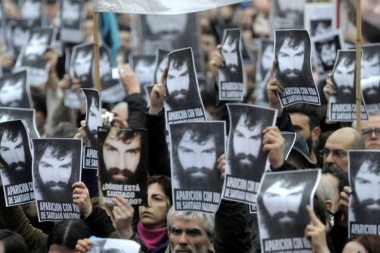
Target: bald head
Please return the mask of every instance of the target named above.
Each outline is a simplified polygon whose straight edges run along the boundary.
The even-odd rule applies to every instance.
[[[324,150],[325,150],[325,154],[323,158],[323,163],[324,167],[330,166],[334,165],[342,169],[347,171],[348,166],[347,151],[350,150],[363,150],[365,147],[364,142],[360,134],[354,129],[349,127],[345,127],[337,130],[330,135],[326,142]]]

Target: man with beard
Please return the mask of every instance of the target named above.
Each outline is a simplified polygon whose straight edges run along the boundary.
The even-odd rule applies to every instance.
[[[361,63],[361,79],[365,79],[370,77],[372,76],[376,76],[380,75],[380,48],[379,44],[374,46],[369,46],[363,47],[363,57]]]
[[[328,20],[312,20],[311,23],[311,36],[314,36],[323,35],[331,31],[332,31],[332,20]]]
[[[276,73],[276,77],[284,87],[306,87],[315,88],[310,65],[310,55],[311,49],[310,39],[306,31],[276,31],[275,56],[278,62]]]
[[[32,181],[32,176],[31,169],[32,159],[29,147],[29,144],[25,128],[22,121],[15,121],[13,122],[0,124],[0,161],[3,166],[3,170],[2,175],[4,184],[15,185],[26,182]]]
[[[350,183],[352,191],[352,196],[350,206],[352,212],[355,218],[350,220],[356,223],[367,224],[378,224],[380,220],[380,193],[379,189],[380,181],[380,159],[379,152],[350,152]]]
[[[58,141],[54,139],[47,139],[35,145],[34,180],[35,190],[39,193],[42,198],[41,200],[48,202],[53,202],[72,203],[72,189],[71,187],[79,178],[78,174],[80,169],[74,166],[79,166],[80,155],[80,151],[77,150],[77,143],[70,139]]]
[[[271,125],[270,119],[263,117],[261,118],[257,115],[253,115],[250,107],[242,107],[236,110],[230,111],[232,126],[232,136],[230,140],[229,147],[228,158],[231,176],[241,178],[252,180],[256,182],[260,182],[263,173],[265,169],[266,159],[266,153],[262,151],[262,139],[263,137],[262,132],[265,127]]]
[[[31,105],[25,89],[26,81],[26,72],[21,72],[12,74],[8,77],[4,78],[0,81],[0,106],[5,107],[30,108],[31,108]]]
[[[85,92],[87,104],[86,130],[88,138],[89,138],[89,146],[93,147],[97,147],[97,141],[98,137],[97,128],[102,125],[101,115],[99,103],[99,95],[97,91],[93,90],[86,90]]]
[[[240,40],[240,30],[236,29],[227,31],[226,39],[223,44],[221,49],[221,53],[225,61],[225,67],[220,70],[221,75],[219,77],[222,82],[232,82],[243,83],[243,79],[242,62],[239,44]]]
[[[217,167],[217,159],[223,152],[223,137],[215,124],[195,123],[184,123],[186,124],[171,125],[170,127],[173,146],[173,166],[175,180],[173,180],[173,186],[178,187],[174,184],[178,183],[180,188],[186,190],[199,190],[216,192],[220,192],[222,184],[220,177],[220,173]]]
[[[304,0],[300,0],[296,1],[292,0],[275,0],[274,3],[274,11],[275,19],[274,17],[275,28],[302,28],[304,19],[303,14],[303,8],[306,1]]]
[[[141,182],[144,182],[144,177],[146,180],[146,176],[144,168],[146,159],[145,147],[145,135],[140,131],[127,129],[111,128],[105,137],[103,132],[99,132],[99,139],[100,145],[99,160],[100,164],[99,171],[100,183],[104,185],[106,183],[126,185],[135,185]],[[106,190],[103,190],[103,196],[107,197]]]
[[[348,52],[340,52],[332,78],[334,83],[336,87],[336,103],[351,103],[349,104],[355,103],[356,99],[355,86],[354,88],[355,80],[355,75],[356,77],[355,71],[356,67],[355,66],[356,61],[355,58],[355,54]]]
[[[74,56],[73,55],[74,59],[72,63],[73,75],[80,80],[81,88],[93,88],[94,86],[92,78],[92,74],[93,52],[93,48],[91,44],[87,45],[76,48],[76,52]]]
[[[192,57],[189,50],[184,50],[169,55],[169,68],[166,81],[166,88],[168,96],[167,95],[166,102],[170,109],[171,110],[180,110],[201,107],[201,102],[198,94],[197,87],[196,77],[194,71],[194,67],[192,61]]]
[[[313,185],[313,182],[308,182],[307,178],[294,175],[284,174],[280,177],[269,174],[262,183],[260,193],[257,198],[257,202],[260,219],[263,226],[266,230],[266,233],[259,233],[263,239],[269,238],[272,239],[284,237],[285,234],[287,238],[299,237],[303,237],[306,226],[309,222],[306,206],[310,201],[310,194],[307,195],[305,190],[311,185]]]
[[[26,67],[31,67],[40,69],[44,69],[46,65],[46,61],[42,59],[42,58],[46,51],[51,39],[52,32],[51,28],[46,30],[39,30],[31,33],[30,39],[23,49],[23,55],[21,61],[21,66]]]
[[[331,71],[333,68],[335,62],[337,51],[337,43],[335,39],[333,40],[329,40],[321,42],[316,42],[316,47],[318,56],[322,65],[322,67],[324,71]]]

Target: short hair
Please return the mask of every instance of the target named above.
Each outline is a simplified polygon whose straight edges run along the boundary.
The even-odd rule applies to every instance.
[[[22,236],[12,231],[4,229],[0,229],[0,243],[2,243],[4,248],[4,252],[20,253],[24,253],[27,252],[27,248],[23,238]]]
[[[190,221],[197,218],[202,220],[203,222],[203,227],[205,230],[209,239],[213,239],[213,234],[215,222],[215,215],[213,214],[200,212],[192,211],[175,211],[173,207],[171,207],[167,215],[167,227],[170,234],[170,230],[172,225],[172,221],[174,218],[178,218],[183,219],[187,221]]]
[[[344,188],[344,187],[349,185],[348,176],[347,172],[342,169],[335,166],[330,166],[322,169],[322,174],[329,174],[338,180],[338,186],[339,192],[342,192]]]
[[[377,46],[375,47],[369,47],[363,48],[363,60],[368,60],[372,59],[376,57],[380,59],[380,53]]]
[[[152,184],[156,183],[159,185],[160,185],[166,196],[169,200],[170,201],[170,205],[172,205],[173,201],[172,197],[171,180],[169,177],[162,175],[156,175],[149,177],[147,183],[148,186]]]
[[[228,45],[231,45],[235,43],[239,42],[240,37],[239,34],[239,30],[231,30],[226,33],[226,38],[224,42],[224,43],[228,43]]]
[[[49,235],[46,242],[46,249],[48,250],[51,245],[55,244],[74,250],[78,240],[86,238],[89,238],[92,234],[91,230],[88,226],[84,220],[78,219],[71,219],[67,220],[64,220],[55,225]]]
[[[366,111],[368,112],[367,113],[369,117],[372,116],[380,116],[380,112],[379,110],[375,110],[371,109]],[[351,127],[355,129],[356,127],[356,120],[354,120],[351,125]]]
[[[287,112],[290,114],[295,113],[299,113],[308,117],[309,119],[309,123],[310,131],[316,127],[319,126],[320,119],[317,112],[316,106],[311,105],[307,104],[297,104],[287,107]]]
[[[321,177],[320,180],[319,184],[316,191],[316,194],[318,197],[323,203],[328,200],[331,200],[332,204],[332,206],[334,206],[335,200],[335,190],[332,184],[325,177]],[[327,212],[326,216],[330,216]]]
[[[368,162],[368,168],[366,172],[367,173],[373,173],[377,175],[378,176],[380,176],[380,158],[379,153],[374,151],[375,152],[350,152],[350,180],[354,180],[362,165],[366,162]],[[353,189],[354,192],[354,184],[350,185]]]
[[[364,235],[358,235],[351,238],[347,241],[345,245],[346,245],[351,242],[356,242],[362,245],[368,253],[373,253],[378,252],[378,251],[380,247],[380,235],[371,235],[368,234]]]
[[[354,139],[352,143],[352,148],[350,149],[355,150],[364,150],[365,148],[365,143],[361,135],[361,134],[354,130],[353,131],[353,135]]]

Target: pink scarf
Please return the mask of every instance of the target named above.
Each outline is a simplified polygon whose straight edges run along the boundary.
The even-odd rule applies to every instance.
[[[137,224],[137,226],[138,234],[149,250],[151,252],[152,252],[162,243],[167,239],[167,228],[166,226],[162,228],[156,229],[146,229],[140,221]]]

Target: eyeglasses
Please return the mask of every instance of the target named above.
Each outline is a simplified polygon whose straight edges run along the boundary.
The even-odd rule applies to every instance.
[[[362,130],[361,128],[361,133],[363,137],[371,137],[374,132],[376,136],[380,134],[380,128],[376,128],[372,129],[368,128],[363,128]]]
[[[325,158],[329,156],[331,152],[333,156],[337,158],[342,158],[346,156],[347,154],[347,152],[343,150],[331,150],[331,151],[328,149],[323,149],[319,151],[321,157]]]

